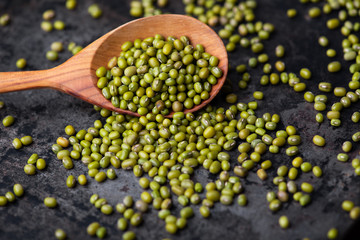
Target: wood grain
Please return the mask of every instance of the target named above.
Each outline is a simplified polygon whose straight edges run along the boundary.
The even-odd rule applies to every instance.
[[[64,63],[52,69],[36,71],[10,72],[4,72],[0,73],[0,93],[30,89],[35,88],[51,88],[59,90],[91,103],[110,110],[132,115],[139,116],[138,114],[127,110],[122,110],[113,106],[110,101],[104,98],[101,93],[101,90],[96,87],[97,79],[95,72],[98,67],[105,65],[113,57],[119,55],[122,43],[138,39],[142,39],[159,34],[166,36],[173,36],[178,38],[184,35],[189,37],[192,45],[201,44],[205,47],[205,51],[219,58],[219,66],[222,70],[224,74],[212,88],[209,98],[193,108],[183,112],[194,112],[206,105],[217,95],[224,83],[228,72],[228,59],[226,50],[222,41],[214,31],[205,24],[191,17],[182,15],[169,14],[144,18],[132,21],[121,26],[111,31],[95,41]],[[166,117],[172,117],[173,113],[171,113]]]

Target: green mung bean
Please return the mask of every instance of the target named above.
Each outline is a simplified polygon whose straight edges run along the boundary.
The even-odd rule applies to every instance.
[[[333,73],[336,72],[340,71],[341,69],[341,63],[337,61],[334,61],[329,63],[327,68],[329,72]]]
[[[30,164],[28,164],[24,166],[24,172],[28,175],[34,175],[36,173],[36,169],[34,165]]]
[[[354,207],[353,207],[349,214],[349,215],[352,220],[356,220],[359,219],[360,215],[360,207],[358,206]]]
[[[338,230],[335,228],[331,228],[327,233],[327,238],[330,239],[336,239],[338,235]]]
[[[51,51],[47,51],[46,54],[46,58],[51,61],[56,61],[58,58],[58,53],[56,51],[50,50]]]
[[[27,63],[26,59],[22,58],[18,59],[16,62],[16,66],[18,69],[22,69],[26,67]]]
[[[342,206],[341,204],[343,210],[349,212],[353,209],[355,205],[354,204],[353,202],[349,200],[346,200],[342,202]]]
[[[124,233],[123,232],[122,239],[125,240],[134,240],[136,238],[136,234],[132,231],[128,231]]]
[[[312,75],[311,71],[307,68],[302,68],[300,71],[300,76],[305,79],[310,79]]]
[[[77,0],[66,0],[66,1],[65,5],[68,10],[72,10],[76,8],[77,4]]]
[[[314,18],[316,18],[320,16],[321,14],[321,9],[317,7],[313,7],[309,9],[308,13],[309,17]]]
[[[326,55],[330,58],[332,58],[336,56],[336,50],[332,49],[329,49],[326,51]]]
[[[279,219],[279,223],[280,227],[284,229],[288,228],[290,224],[287,216],[281,216]]]
[[[56,229],[55,234],[56,239],[61,240],[63,240],[67,238],[67,235],[65,231],[61,229]]]
[[[297,10],[293,8],[292,9],[288,9],[287,12],[288,19],[289,18],[294,18],[297,14]]]
[[[325,140],[322,136],[316,135],[313,137],[313,143],[318,146],[322,147],[325,146],[326,142]]]
[[[5,198],[6,198],[8,202],[14,202],[16,198],[15,199],[15,195],[11,192],[10,191],[5,194]]]
[[[99,223],[97,222],[92,222],[94,223],[89,224],[87,228],[87,233],[88,235],[93,236],[95,235],[97,230],[101,227]]]
[[[328,22],[326,24],[328,29],[333,29],[337,28],[340,24],[340,23],[339,19],[335,18],[333,18],[326,21]]]
[[[47,20],[41,22],[41,29],[46,32],[51,32],[53,30],[53,26],[51,22],[49,21],[45,21]]]
[[[60,20],[56,20],[53,25],[56,30],[63,30],[65,27],[65,23],[64,22]]]
[[[9,14],[6,13],[0,16],[0,26],[5,26],[9,24],[11,19]]]
[[[314,175],[317,177],[321,177],[322,175],[322,171],[320,167],[318,166],[314,166],[312,170]]]
[[[96,19],[97,18],[101,17],[102,15],[102,11],[98,4],[91,4],[88,8],[88,12],[92,17]]]
[[[2,121],[4,127],[8,127],[12,125],[14,123],[15,119],[13,116],[9,115],[5,117],[4,117]]]
[[[51,208],[55,208],[57,205],[57,200],[55,198],[51,197],[47,197],[44,199],[44,203],[46,207]]]
[[[349,157],[346,153],[339,153],[337,156],[337,160],[343,162],[344,162],[348,161]]]
[[[329,41],[325,36],[321,36],[320,38],[319,36],[318,42],[320,46],[324,47],[328,46],[329,42]]]

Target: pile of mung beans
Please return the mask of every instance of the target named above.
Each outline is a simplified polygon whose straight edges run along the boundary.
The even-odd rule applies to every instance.
[[[101,90],[104,97],[110,100],[113,106],[124,110],[129,110],[143,116],[150,112],[157,114],[168,115],[171,111],[176,112],[181,112],[184,110],[193,108],[209,98],[212,87],[223,74],[221,69],[217,67],[219,63],[219,59],[206,52],[203,46],[199,44],[192,46],[188,37],[184,36],[177,39],[171,36],[166,38],[158,34],[153,37],[149,37],[145,39],[136,39],[134,42],[128,41],[122,44],[120,56],[111,58],[106,67],[102,66],[96,70],[96,75],[99,79],[96,86]]]
[[[119,57],[111,58],[106,67],[97,68],[96,74],[99,78],[97,85],[114,106],[139,113],[142,117],[134,117],[120,114],[94,106],[102,118],[95,121],[92,127],[77,130],[71,125],[66,126],[64,132],[66,136],[59,137],[51,149],[66,170],[74,169],[74,161],[81,161],[88,169],[86,174],[68,176],[64,183],[69,189],[92,182],[104,184],[108,181],[119,181],[115,168],[133,172],[143,190],[138,201],[128,194],[114,206],[94,192],[88,201],[104,215],[112,215],[115,211],[121,215],[116,222],[117,229],[121,231],[123,240],[136,239],[134,230],[144,224],[144,215],[148,213],[150,208],[157,210],[159,219],[163,220],[168,233],[174,234],[186,227],[189,218],[199,214],[204,218],[210,217],[215,204],[247,206],[248,201],[245,190],[247,175],[255,173],[262,182],[270,179],[276,188],[264,194],[271,212],[278,212],[291,198],[303,208],[312,202],[312,193],[318,189],[309,182],[300,180],[302,174],[311,174],[316,178],[322,178],[322,169],[303,158],[299,148],[303,140],[295,127],[290,125],[284,127],[279,114],[258,111],[258,104],[267,96],[261,91],[253,91],[253,101],[239,102],[235,93],[228,94],[225,98],[230,107],[216,107],[209,105],[200,112],[183,114],[183,110],[191,108],[207,99],[212,86],[221,75],[217,58],[206,53],[201,45],[192,46],[185,35],[179,39],[157,35],[124,43]],[[275,26],[269,22],[256,21],[255,10],[258,3],[254,0],[241,1],[231,0],[220,1],[184,0],[185,12],[214,27],[220,25],[219,36],[225,41],[227,50],[230,54],[238,47],[249,48],[253,54],[247,62],[234,66],[234,70],[239,74],[238,89],[246,89],[251,79],[250,70],[261,69],[260,86],[287,84],[296,92],[302,92],[305,101],[312,104],[317,113],[315,117],[319,125],[324,122],[324,110],[331,126],[341,127],[341,111],[359,100],[360,92],[360,69],[359,40],[355,33],[360,30],[360,22],[353,22],[348,18],[357,16],[360,8],[360,1],[328,0],[321,8],[317,6],[309,8],[308,17],[314,18],[334,12],[338,12],[338,18],[331,18],[326,23],[327,28],[334,31],[339,29],[344,38],[342,44],[344,60],[351,63],[349,68],[352,78],[348,84],[349,91],[343,86],[334,86],[329,82],[319,82],[317,91],[323,93],[317,95],[307,89],[306,81],[314,81],[311,70],[303,66],[298,73],[286,71],[286,64],[282,59],[287,51],[280,43],[274,50],[276,60],[271,59],[266,51],[266,42],[275,30]],[[169,1],[135,0],[130,4],[130,16],[137,17],[160,14]],[[329,74],[335,74],[344,68],[339,61],[334,60],[337,54],[335,49],[328,48],[330,41],[325,35],[318,39],[319,46],[326,48],[326,54],[330,59],[327,68]],[[28,159],[23,171],[28,175],[35,175],[37,170],[46,169],[46,161],[34,153]],[[47,32],[53,29],[62,30],[66,25],[60,20],[51,22],[55,16],[54,10],[48,10],[43,13],[42,29]],[[334,159],[343,162],[349,161],[348,153],[353,150],[353,145],[360,140],[360,132],[355,132],[341,147],[342,151]],[[21,185],[15,184],[13,190],[0,197],[0,206],[4,206],[22,196],[24,191]],[[107,229],[98,222],[91,222],[86,230],[89,235],[103,239],[107,234]],[[360,217],[360,208],[349,200],[344,200],[341,207],[354,221]],[[207,170],[214,180],[204,185],[194,180],[199,167]],[[45,56],[54,62],[63,48],[63,42],[54,42]],[[32,143],[31,135],[13,139],[13,145],[16,150]],[[98,4],[91,4],[87,10],[93,18],[98,18],[103,14]],[[325,137],[314,133],[312,139],[315,147],[327,147]],[[282,152],[292,160],[288,164],[284,163],[274,170],[273,164]],[[278,225],[284,229],[291,227],[289,216],[283,215],[278,218]],[[47,196],[44,200],[45,206],[56,209],[58,205],[56,198]],[[351,162],[356,177],[360,175],[360,158],[354,158]],[[326,234],[328,239],[335,239],[338,235],[337,228],[330,228]],[[55,234],[56,239],[67,239],[67,233],[61,229],[56,229]],[[2,122],[5,127],[10,127],[16,119],[7,115]],[[67,49],[74,54],[83,48],[71,42]],[[11,19],[8,14],[0,16],[0,25],[7,25]],[[332,93],[340,99],[329,107],[328,93]],[[285,13],[290,19],[298,17],[297,10],[292,8]],[[66,8],[74,10],[77,4],[76,0],[66,0]],[[360,121],[360,111],[355,111],[350,119],[355,123]],[[23,57],[15,65],[20,69],[26,67],[26,61]],[[237,159],[231,159],[229,151],[239,152]],[[317,0],[299,0],[303,3],[318,4]],[[171,112],[176,112],[171,120],[163,116]],[[173,205],[182,207],[179,211],[173,211]],[[199,213],[193,212],[196,205],[200,205]],[[0,102],[0,110],[5,103]]]
[[[176,112],[171,120],[160,114],[149,113],[145,116],[135,117],[120,114],[95,107],[106,120],[96,120],[93,127],[76,131],[72,125],[66,126],[65,131],[69,138],[61,137],[51,148],[66,169],[71,169],[74,161],[79,160],[88,167],[88,176],[100,183],[117,179],[113,168],[120,168],[132,172],[139,180],[139,185],[145,190],[135,205],[137,213],[132,209],[133,201],[131,196],[127,196],[115,209],[125,217],[119,219],[120,230],[125,230],[128,223],[137,227],[142,221],[142,216],[151,205],[160,212],[158,217],[166,221],[165,229],[172,235],[186,226],[186,220],[194,214],[191,206],[201,204],[200,213],[205,219],[210,216],[212,207],[218,202],[224,205],[229,205],[235,201],[241,206],[246,206],[247,200],[241,179],[246,177],[253,169],[257,169],[257,175],[262,180],[267,179],[267,170],[272,166],[272,160],[262,159],[262,155],[268,151],[276,154],[286,145],[286,155],[294,157],[293,166],[290,170],[284,164],[277,169],[278,176],[272,181],[279,187],[278,192],[268,192],[267,197],[271,211],[279,211],[283,202],[289,201],[289,194],[293,194],[295,199],[303,206],[307,205],[311,199],[310,195],[313,191],[313,185],[303,181],[299,189],[294,181],[297,177],[299,169],[303,172],[312,172],[317,177],[321,177],[323,171],[317,166],[313,166],[298,156],[299,150],[297,146],[302,142],[295,127],[289,125],[283,130],[277,130],[280,119],[278,114],[265,113],[261,116],[256,116],[257,101],[246,104],[241,102],[226,109],[207,106],[205,110],[196,114]],[[215,181],[203,186],[198,182],[194,182],[191,178],[200,167],[219,177]],[[104,199],[94,194],[89,201],[105,215],[112,214],[114,208]],[[240,154],[236,165],[232,169],[230,155],[226,152],[237,148]],[[173,205],[174,197],[183,208],[178,217],[169,211]],[[71,188],[75,186],[76,179],[71,174],[65,184]],[[199,196],[205,189],[205,198]],[[286,182],[285,176],[292,180]],[[241,145],[236,144],[240,139]]]

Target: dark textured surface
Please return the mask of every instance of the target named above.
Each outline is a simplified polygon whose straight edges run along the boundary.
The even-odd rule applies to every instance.
[[[90,179],[88,186],[78,186],[74,189],[68,189],[64,183],[70,173],[76,176],[87,173],[87,167],[76,161],[73,171],[66,171],[49,148],[63,132],[65,125],[72,124],[77,129],[88,129],[99,116],[89,104],[53,90],[32,90],[0,95],[0,99],[6,103],[6,108],[0,111],[0,119],[7,115],[13,115],[16,119],[15,124],[7,129],[0,125],[0,195],[6,194],[17,181],[25,187],[25,196],[0,209],[0,239],[51,239],[56,228],[62,228],[67,232],[69,239],[86,239],[86,225],[97,220],[108,229],[108,239],[119,239],[122,233],[115,228],[119,214],[105,216],[89,203],[89,198],[93,192],[106,198],[113,206],[129,193],[137,200],[141,192],[136,179],[131,172],[116,170],[118,179],[99,184]],[[315,122],[316,112],[311,104],[304,102],[302,93],[296,93],[287,85],[260,87],[261,67],[251,70],[252,81],[246,90],[238,90],[237,82],[242,77],[231,71],[229,77],[241,101],[250,101],[254,90],[264,91],[266,97],[259,104],[258,115],[267,112],[280,114],[282,121],[281,128],[290,124],[298,129],[303,141],[299,148],[304,159],[323,168],[324,176],[318,180],[310,173],[301,175],[296,182],[308,181],[314,185],[315,191],[312,195],[313,204],[303,208],[293,201],[285,204],[275,215],[269,211],[265,197],[267,191],[276,189],[271,180],[276,171],[269,171],[270,179],[263,182],[252,172],[246,180],[242,180],[249,203],[247,207],[216,205],[209,220],[203,220],[198,213],[198,206],[194,207],[196,216],[189,220],[187,228],[174,236],[170,236],[164,229],[164,222],[156,217],[157,212],[152,210],[145,217],[145,222],[140,228],[130,228],[137,233],[138,239],[161,239],[167,237],[174,239],[299,239],[306,237],[313,239],[325,239],[328,228],[338,227],[340,239],[359,239],[359,224],[351,220],[341,208],[341,202],[346,199],[354,201],[356,205],[360,205],[360,177],[356,177],[350,163],[341,163],[335,159],[343,141],[350,140],[353,133],[359,130],[359,125],[350,121],[351,113],[359,110],[359,102],[342,112],[342,127],[332,128],[327,121],[320,125]],[[44,56],[53,41],[60,40],[66,43],[72,41],[85,46],[103,34],[131,19],[128,14],[129,2],[116,0],[98,1],[105,13],[100,19],[94,20],[87,14],[86,7],[95,1],[80,1],[76,11],[67,11],[62,0],[51,1],[41,0],[36,1],[0,0],[0,13],[9,12],[13,19],[9,26],[0,28],[0,71],[14,71],[16,59],[24,57],[29,61],[26,70],[44,69],[53,67],[71,57],[67,51],[60,54],[60,60],[54,63],[47,61]],[[330,75],[325,69],[330,60],[325,57],[325,50],[317,45],[317,38],[324,34],[331,39],[330,47],[338,50],[337,59],[341,60],[341,37],[339,32],[325,30],[325,20],[335,14],[315,20],[306,17],[306,12],[310,5],[303,6],[297,1],[274,1],[260,0],[256,12],[257,19],[274,23],[277,29],[272,38],[264,43],[266,50],[273,60],[275,47],[279,42],[286,47],[285,63],[288,71],[298,72],[301,67],[309,67],[313,73],[312,79],[307,81],[308,89],[319,95],[317,84],[321,81],[329,81],[338,86],[346,86],[351,76],[346,70]],[[57,18],[65,21],[67,25],[66,31],[41,32],[40,25],[42,12],[50,7],[56,10]],[[33,176],[28,176],[22,171],[27,159],[33,153],[37,153],[47,161],[47,168]],[[229,55],[232,67],[245,62],[253,55],[249,50],[240,48]],[[34,138],[34,144],[15,151],[11,145],[12,138],[30,135]],[[292,158],[285,155],[283,149],[279,155],[266,154],[263,159],[271,159],[275,168],[283,164],[290,166]],[[325,148],[316,147],[310,142],[315,134],[323,135],[328,140]],[[55,209],[47,209],[42,202],[46,196],[56,197],[60,205]],[[173,13],[183,13],[182,1],[172,0],[166,11]],[[288,215],[292,227],[283,231],[278,225],[278,218],[282,215]],[[196,169],[196,179],[205,184],[210,178],[205,170]],[[285,16],[288,7],[298,8],[298,17],[290,20]],[[359,144],[355,144],[349,158],[358,157]],[[224,93],[215,99],[218,105],[223,105]],[[327,94],[331,103],[337,101],[332,94]],[[235,163],[237,152],[233,151],[232,158]]]

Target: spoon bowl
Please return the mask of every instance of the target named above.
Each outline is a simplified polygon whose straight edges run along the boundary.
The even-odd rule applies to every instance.
[[[51,88],[56,89],[86,101],[97,106],[121,113],[136,116],[140,116],[138,113],[114,107],[109,100],[104,97],[97,85],[98,78],[95,73],[98,68],[106,65],[111,58],[120,54],[122,44],[127,41],[133,41],[136,39],[144,39],[159,34],[165,37],[172,36],[179,38],[184,35],[190,39],[192,45],[202,44],[207,52],[215,56],[220,60],[218,67],[223,71],[223,75],[212,88],[209,99],[203,101],[198,105],[184,111],[185,113],[197,111],[206,105],[217,95],[224,83],[228,72],[228,60],[226,50],[222,41],[216,33],[209,27],[205,24],[189,16],[172,14],[161,15],[143,18],[129,22],[107,33],[89,45],[77,54],[62,64],[52,69],[35,71],[11,72],[4,72],[0,73],[0,93],[35,88]],[[172,117],[172,112],[165,117]]]

